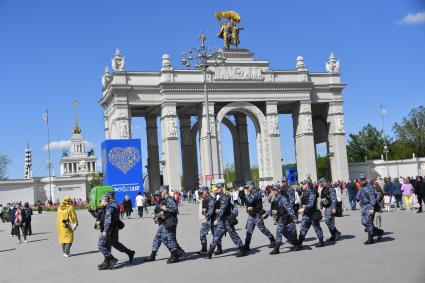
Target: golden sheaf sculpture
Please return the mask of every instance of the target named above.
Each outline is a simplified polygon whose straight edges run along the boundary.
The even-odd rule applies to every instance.
[[[214,14],[216,19],[224,18],[231,19],[237,22],[238,24],[240,21],[240,16],[237,12],[233,11],[226,11],[222,12],[217,12]]]
[[[237,48],[240,42],[239,37],[239,33],[243,28],[238,27],[237,23],[241,22],[240,21],[240,16],[237,12],[231,11],[226,11],[222,12],[217,12],[213,15],[219,20],[220,29],[217,35],[220,39],[221,37],[224,41],[224,48],[227,49],[232,45]],[[224,21],[221,20],[228,19]]]

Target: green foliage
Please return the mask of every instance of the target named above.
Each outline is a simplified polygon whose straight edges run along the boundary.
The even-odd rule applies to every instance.
[[[7,171],[8,167],[11,163],[11,162],[8,156],[0,154],[0,181],[2,180],[6,180],[7,178]]]
[[[101,186],[102,184],[102,175],[98,173],[89,173],[87,177],[89,181],[88,180],[89,185],[89,189],[90,189],[97,186]]]
[[[381,132],[375,127],[370,124],[368,124],[360,130],[358,134],[349,134],[349,141],[347,147],[347,153],[349,162],[361,162],[365,161],[365,157],[368,159],[379,159],[383,153],[384,144],[385,144],[384,138]],[[391,143],[391,139],[387,135],[386,139],[387,143]]]
[[[319,179],[322,178],[330,179],[330,168],[329,157],[327,156],[318,156],[316,160],[318,175],[317,175]]]
[[[251,181],[255,182],[254,183],[258,185],[259,183],[259,171],[258,167],[253,167],[250,169],[251,175]]]
[[[393,129],[397,140],[399,140],[401,144],[407,147],[412,148],[417,156],[425,156],[425,106],[420,106],[417,108],[413,108],[407,117],[403,117],[401,124],[395,123]]]

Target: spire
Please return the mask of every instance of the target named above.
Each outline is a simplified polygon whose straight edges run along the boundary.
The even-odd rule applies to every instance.
[[[75,101],[74,99],[73,104],[75,110],[74,119],[74,123],[73,134],[79,134],[81,133],[81,129],[79,128],[78,121],[78,115],[77,111],[78,103],[76,99]]]

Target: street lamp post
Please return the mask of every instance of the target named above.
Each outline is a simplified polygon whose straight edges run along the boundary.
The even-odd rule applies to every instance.
[[[43,115],[43,119],[46,123],[47,127],[47,141],[48,157],[48,161],[49,179],[49,200],[54,204],[53,194],[52,189],[52,167],[50,149],[50,134],[49,119],[48,110],[46,110],[46,111]]]
[[[191,48],[186,52],[182,56],[181,63],[184,67],[189,68],[191,67],[191,62],[195,60],[197,64],[194,67],[203,71],[203,85],[205,104],[204,109],[206,117],[207,131],[207,155],[209,159],[207,163],[206,174],[205,179],[210,181],[209,184],[211,184],[212,178],[214,176],[213,167],[212,143],[211,140],[211,129],[209,111],[209,103],[207,87],[207,69],[212,65],[216,66],[220,64],[224,64],[225,60],[222,49],[214,50],[205,46],[206,35],[201,31],[199,38],[201,44],[199,48]]]
[[[388,147],[386,143],[384,145],[384,151],[386,164],[387,170],[387,176],[389,179],[390,175],[389,177],[389,172],[388,157]]]

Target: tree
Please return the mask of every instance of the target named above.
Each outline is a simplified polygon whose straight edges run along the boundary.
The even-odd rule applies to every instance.
[[[393,127],[393,130],[397,139],[403,144],[413,148],[417,156],[425,156],[425,106],[420,106],[417,108],[413,108],[407,117],[403,117],[401,124],[395,123]]]
[[[349,162],[361,162],[365,161],[365,156],[368,159],[379,159],[383,153],[384,144],[385,144],[384,138],[381,131],[380,131],[369,123],[360,130],[358,134],[349,134],[349,139],[347,147],[347,153]],[[392,142],[390,138],[387,135],[385,138],[388,144]]]
[[[6,180],[7,178],[7,171],[8,167],[11,163],[11,162],[8,156],[0,154],[0,181],[2,180]]]

